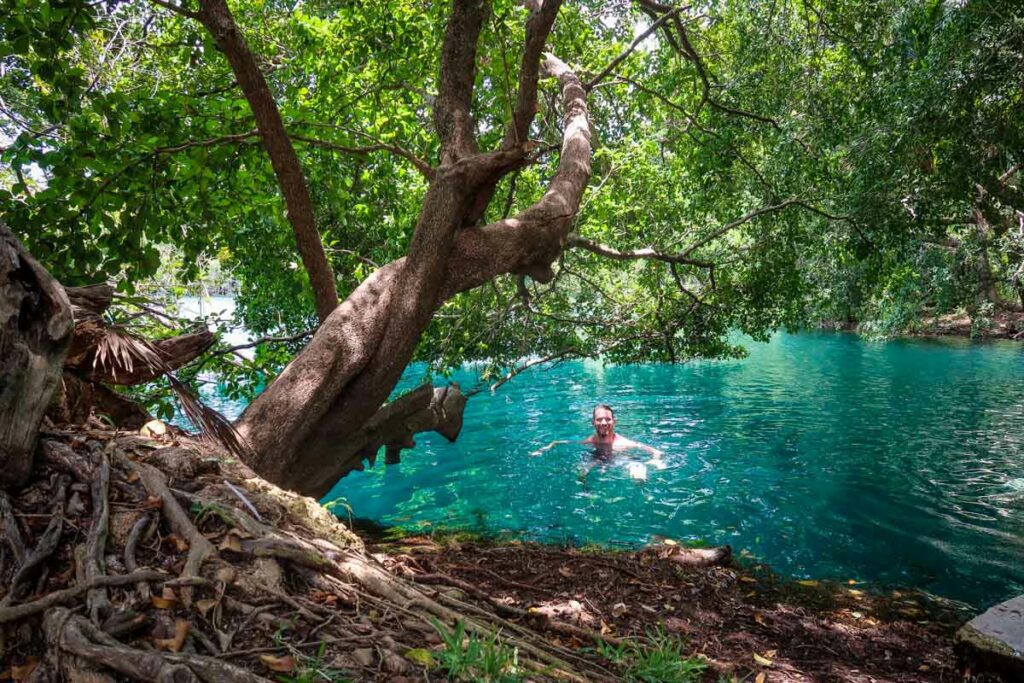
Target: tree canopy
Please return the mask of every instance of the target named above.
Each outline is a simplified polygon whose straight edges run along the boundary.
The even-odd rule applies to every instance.
[[[1024,200],[1020,193],[1024,8],[1012,0],[704,2],[681,7],[645,0],[611,3],[582,0],[561,6],[545,47],[573,68],[587,87],[594,172],[549,283],[520,273],[504,275],[443,302],[419,342],[415,357],[439,369],[482,358],[503,374],[523,358],[601,357],[614,361],[672,361],[740,353],[729,339],[735,329],[760,338],[779,328],[856,320],[882,332],[915,328],[934,315],[965,308],[981,323],[996,308],[1024,305]],[[190,283],[214,263],[237,282],[241,322],[256,335],[287,337],[317,327],[317,301],[293,230],[298,215],[238,75],[203,15],[204,3],[16,0],[0,22],[1,212],[32,253],[67,286],[113,280],[128,295],[159,275]],[[449,4],[415,0],[339,3],[238,1],[230,9],[276,106],[308,191],[311,217],[342,300],[381,266],[406,254],[442,148],[434,120]],[[515,115],[529,10],[540,3],[487,2],[476,53],[471,111],[480,150],[499,148]],[[524,164],[501,178],[476,220],[481,225],[514,215],[541,199],[559,164],[563,123],[558,88],[547,80],[540,86]],[[302,342],[260,349],[261,370],[280,368]]]

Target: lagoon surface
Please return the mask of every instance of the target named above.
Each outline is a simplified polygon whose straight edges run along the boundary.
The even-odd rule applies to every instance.
[[[729,544],[790,577],[864,581],[874,587],[911,586],[979,607],[1024,591],[1024,346],[1013,342],[973,343],[962,340],[868,342],[847,333],[778,334],[769,344],[749,343],[750,356],[738,361],[693,362],[686,365],[605,366],[595,362],[574,362],[522,374],[491,395],[482,392],[467,404],[463,433],[454,445],[435,434],[419,435],[417,448],[404,452],[402,463],[350,474],[327,498],[344,497],[357,516],[410,529],[458,528],[545,541],[640,545],[657,536]],[[586,437],[591,407],[599,401],[616,408],[619,432],[666,451],[667,469],[650,469],[646,484],[630,480],[625,465],[643,454],[625,454],[621,463],[593,468],[582,481],[578,471],[593,457],[583,445],[559,445],[537,458],[528,454],[551,440]],[[464,387],[476,385],[472,370],[455,375]]]
[[[787,577],[856,580],[874,588],[914,587],[979,608],[1024,591],[1024,345],[1012,342],[979,343],[958,339],[873,342],[845,333],[778,334],[769,344],[748,342],[749,356],[743,360],[691,362],[685,365],[606,366],[596,362],[571,362],[522,374],[492,394],[483,391],[468,402],[462,434],[454,445],[435,434],[421,434],[398,466],[377,465],[343,479],[325,500],[344,499],[358,517],[411,530],[462,529],[542,541],[638,546],[660,537],[729,545]],[[590,410],[599,401],[615,407],[620,433],[665,450],[666,469],[650,469],[645,483],[629,479],[628,463],[647,460],[638,452],[578,475],[593,456],[582,444],[559,445],[536,458],[528,454],[555,439],[580,439],[590,434]],[[466,390],[478,384],[477,372],[471,367],[453,376]],[[423,379],[422,368],[411,367],[402,385],[408,389]],[[232,415],[240,406],[219,406]]]

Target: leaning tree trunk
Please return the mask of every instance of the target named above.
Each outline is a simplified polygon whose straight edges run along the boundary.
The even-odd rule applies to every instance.
[[[501,148],[486,153],[478,150],[471,110],[478,37],[487,11],[480,0],[455,0],[443,42],[435,122],[441,142],[440,165],[432,175],[407,256],[378,269],[329,315],[306,348],[242,415],[236,427],[251,450],[249,464],[268,480],[310,495],[323,495],[352,463],[353,441],[365,442],[366,427],[394,387],[437,308],[451,297],[507,273],[524,274],[544,283],[554,277],[550,266],[562,252],[590,174],[590,140],[585,89],[574,72],[554,56],[541,54],[561,2],[530,3],[516,106]],[[501,177],[532,162],[528,134],[535,113],[538,77],[541,68],[560,83],[564,112],[563,143],[557,172],[543,198],[516,216],[483,226],[477,225]]]
[[[62,366],[72,336],[73,320],[69,301],[61,285],[32,258],[4,224],[0,221],[0,488],[24,484],[30,474],[39,427],[43,416],[60,381]]]

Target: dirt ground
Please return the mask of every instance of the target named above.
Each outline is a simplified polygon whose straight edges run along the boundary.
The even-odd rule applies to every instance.
[[[414,536],[401,541],[371,545],[391,570],[412,575],[445,575],[469,582],[497,601],[581,625],[615,638],[646,634],[660,628],[681,638],[693,652],[705,655],[715,664],[714,671],[750,681],[763,671],[766,681],[912,682],[960,680],[953,663],[952,634],[965,617],[910,591],[879,595],[848,585],[779,581],[767,569],[750,566],[687,567],[672,561],[670,545],[635,553],[602,552],[519,543],[496,545]]]

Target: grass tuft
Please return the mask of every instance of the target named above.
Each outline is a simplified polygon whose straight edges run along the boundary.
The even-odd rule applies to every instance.
[[[707,665],[705,661],[699,658],[685,656],[683,643],[678,638],[667,635],[660,628],[653,632],[648,632],[647,638],[641,641],[627,641],[616,647],[603,642],[598,644],[597,653],[620,668],[624,680],[633,683],[696,683],[701,680]]]
[[[464,621],[459,620],[451,631],[436,619],[432,619],[432,623],[442,639],[445,648],[435,654],[441,668],[445,669],[449,680],[458,681],[471,681],[485,683],[519,683],[525,680],[525,673],[518,665],[518,650],[501,643],[497,633],[484,637],[474,634],[466,634]]]

